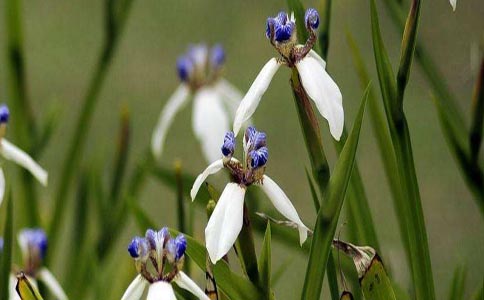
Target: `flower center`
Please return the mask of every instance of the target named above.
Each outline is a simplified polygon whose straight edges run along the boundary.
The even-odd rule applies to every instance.
[[[185,250],[187,245],[185,237],[181,234],[175,237],[171,237],[166,226],[158,231],[150,229],[146,231],[145,237],[134,237],[128,247],[128,251],[134,259],[138,273],[142,275],[147,281],[151,283],[159,281],[171,282],[183,267]]]

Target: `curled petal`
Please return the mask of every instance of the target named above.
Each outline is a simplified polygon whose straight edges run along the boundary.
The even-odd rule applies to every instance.
[[[168,283],[163,281],[159,281],[150,285],[148,292],[147,299],[148,300],[176,300],[176,299],[173,288],[172,288],[171,284]]]
[[[142,296],[145,289],[148,284],[148,283],[141,275],[137,275],[137,276],[131,283],[128,287],[121,299],[122,300],[137,300],[141,299]]]
[[[214,162],[207,167],[196,179],[194,183],[190,192],[191,197],[193,202],[194,201],[197,194],[202,183],[206,180],[208,176],[216,173],[221,170],[224,166],[222,158]]]
[[[229,122],[228,113],[225,108],[222,101],[222,97],[215,88],[202,88],[195,94],[194,101],[192,124],[194,133],[201,144],[204,155],[207,161],[214,161],[222,156],[220,148],[223,142],[223,136],[229,129]]]
[[[304,58],[296,64],[301,80],[303,86],[308,95],[314,102],[321,115],[328,120],[331,134],[334,138],[339,141],[343,130],[344,122],[344,113],[342,103],[342,95],[337,85],[325,70],[325,63],[313,50]]]
[[[200,287],[188,276],[184,273],[185,272],[180,271],[175,278],[174,281],[179,287],[184,289],[190,292],[198,298],[198,299],[203,300],[210,300],[210,299]]]
[[[159,159],[163,151],[164,143],[168,129],[172,123],[175,116],[186,104],[188,102],[190,90],[186,84],[181,84],[170,98],[160,114],[157,124],[155,128],[152,136],[151,145],[152,151],[155,157]]]
[[[48,175],[46,171],[39,165],[26,153],[8,141],[4,138],[2,138],[0,144],[1,142],[0,148],[0,152],[5,159],[13,161],[28,170],[42,185],[47,186],[48,179]]]
[[[263,183],[261,187],[275,207],[281,214],[289,220],[297,224],[300,238],[300,244],[302,245],[307,238],[308,229],[301,220],[295,208],[289,199],[281,188],[268,176],[264,175],[263,179]]]
[[[53,275],[48,269],[44,267],[38,273],[38,279],[41,280],[54,296],[56,300],[68,300],[67,296],[55,277]]]
[[[2,169],[0,167],[0,207],[1,205],[4,197],[5,189],[5,179],[4,174]]]
[[[243,211],[244,197],[246,189],[235,183],[229,183],[225,187],[215,208],[210,218],[205,231],[206,247],[211,260],[214,264],[224,256],[228,252],[235,242],[242,227],[243,219]]]
[[[233,130],[236,136],[237,135],[243,123],[247,121],[252,115],[255,111],[260,101],[262,96],[267,89],[274,75],[278,69],[280,65],[275,58],[271,58],[264,66],[254,81],[249,90],[242,100],[236,112],[233,126]]]

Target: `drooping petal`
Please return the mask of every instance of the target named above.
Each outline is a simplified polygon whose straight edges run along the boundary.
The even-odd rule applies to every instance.
[[[284,192],[271,178],[264,174],[263,180],[263,184],[259,185],[266,194],[276,209],[285,217],[289,220],[297,224],[300,238],[300,244],[302,245],[307,238],[308,229],[301,220],[295,208],[292,203]]]
[[[172,288],[171,284],[163,281],[159,281],[150,285],[148,292],[147,299],[148,300],[176,300],[176,299],[173,288]]]
[[[148,284],[148,282],[140,275],[138,275],[131,283],[123,295],[121,299],[122,300],[137,300],[141,299],[142,296],[145,289]]]
[[[215,208],[210,218],[205,231],[206,247],[211,260],[214,264],[226,254],[234,244],[242,227],[243,219],[243,211],[244,197],[246,189],[235,183],[229,183],[225,187]]]
[[[0,168],[0,208],[4,197],[5,189],[5,179],[4,175],[3,170],[4,169]]]
[[[185,106],[189,99],[190,92],[189,87],[185,84],[181,84],[170,98],[160,114],[157,124],[153,132],[151,143],[152,151],[155,157],[159,159],[163,151],[164,143],[168,130],[173,121],[176,114]]]
[[[229,129],[229,120],[228,113],[225,108],[222,101],[222,97],[215,88],[208,87],[202,88],[194,95],[194,101],[192,123],[194,133],[201,144],[203,153],[207,161],[214,161],[222,156],[220,148],[223,142],[223,138],[225,134]]]
[[[17,147],[4,138],[2,138],[0,143],[0,152],[2,156],[6,159],[14,162],[28,170],[42,185],[47,186],[48,178],[48,173],[39,165],[26,153],[22,150]]]
[[[175,278],[174,281],[179,287],[186,290],[190,292],[198,298],[198,299],[203,300],[210,300],[210,299],[200,287],[188,276],[184,273],[185,272],[180,271]]]
[[[453,9],[454,12],[456,9],[457,0],[450,0],[450,3]]]
[[[193,202],[202,184],[207,178],[208,176],[216,173],[222,169],[224,167],[222,159],[218,159],[207,167],[196,179],[194,183],[190,192],[191,198]]]
[[[236,136],[237,135],[243,123],[247,121],[251,117],[255,111],[260,101],[262,96],[267,89],[275,73],[279,69],[280,65],[275,58],[271,58],[264,66],[252,84],[247,93],[242,100],[236,112],[233,126],[233,130]]]
[[[38,277],[37,278],[44,283],[46,287],[47,287],[57,300],[68,300],[67,296],[55,277],[53,275],[47,268],[43,267],[38,273]]]
[[[344,122],[344,114],[342,102],[342,95],[339,88],[329,75],[325,70],[325,62],[313,50],[310,53],[296,64],[303,86],[309,97],[314,101],[317,108],[321,115],[328,120],[331,134],[334,138],[339,141],[343,130]]]

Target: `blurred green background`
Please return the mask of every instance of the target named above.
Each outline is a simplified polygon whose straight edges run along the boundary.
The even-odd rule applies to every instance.
[[[128,105],[132,120],[132,145],[129,161],[130,169],[149,145],[152,131],[161,109],[179,83],[175,70],[175,59],[193,42],[222,43],[227,52],[226,77],[243,92],[247,90],[264,63],[276,53],[265,38],[265,19],[286,8],[286,1],[174,1],[144,0],[134,2],[127,25],[100,96],[82,161],[86,165],[97,164],[109,172],[119,125],[119,113],[122,106]],[[62,114],[59,127],[39,162],[49,171],[51,185],[46,189],[40,189],[43,221],[49,220],[51,201],[59,181],[60,169],[87,86],[101,47],[103,22],[103,2],[95,0],[71,1],[48,0],[38,1],[23,1],[23,20],[28,88],[35,114],[40,119],[53,108],[59,107]],[[430,91],[418,67],[414,64],[405,103],[428,233],[437,297],[442,300],[447,294],[455,266],[465,264],[468,269],[467,286],[471,291],[481,282],[484,271],[484,223],[478,207],[467,188],[444,140],[431,99]],[[484,32],[484,2],[480,0],[459,1],[454,14],[447,0],[434,0],[423,2],[420,35],[459,100],[460,108],[468,115],[473,86],[477,71],[471,65],[471,45],[482,40]],[[315,216],[304,169],[309,164],[288,81],[290,72],[281,67],[265,95],[254,117],[256,127],[267,132],[271,158],[267,171],[284,189],[307,224],[314,224]],[[351,125],[362,94],[345,39],[345,29],[352,32],[361,48],[376,85],[369,20],[369,5],[367,1],[345,0],[333,2],[328,69],[342,91],[347,124]],[[410,282],[388,186],[372,132],[367,118],[363,126],[357,158],[368,196],[386,264],[392,269],[396,281],[406,288]],[[176,118],[168,136],[162,164],[171,168],[175,159],[182,159],[184,171],[193,174],[200,172],[206,164],[191,130],[191,105]],[[300,253],[296,255],[276,241],[273,250],[273,269],[289,261],[289,269],[274,287],[279,299],[294,299],[300,296],[307,259]],[[175,193],[151,178],[138,201],[160,225],[176,226]],[[134,266],[126,251],[126,243],[138,232],[132,221],[121,237],[110,267],[105,271],[114,275],[110,299],[118,299],[126,287],[130,274],[134,274]],[[400,34],[380,4],[381,27],[388,51],[395,65],[399,56]],[[4,1],[0,1],[0,43],[2,50],[0,61],[0,102],[7,102]],[[335,163],[335,152],[325,120],[321,119],[325,149],[331,164]],[[200,210],[197,215],[196,236],[202,241],[206,214]],[[62,279],[68,270],[64,270],[61,259],[54,267],[54,272]],[[209,179],[218,187],[222,187],[224,176]],[[320,2],[304,1],[305,6],[319,8]],[[10,127],[20,121],[13,114]],[[65,257],[69,253],[61,252],[58,256]],[[341,221],[352,222],[343,216]],[[18,220],[16,229],[23,226]],[[9,173],[17,171],[9,166]]]

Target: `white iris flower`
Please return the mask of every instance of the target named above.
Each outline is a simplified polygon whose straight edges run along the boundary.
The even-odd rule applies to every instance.
[[[331,134],[336,140],[340,139],[344,124],[344,113],[342,103],[342,95],[337,85],[325,70],[326,63],[312,48],[317,38],[315,31],[319,25],[319,15],[315,9],[307,9],[305,17],[305,24],[310,35],[304,46],[297,44],[296,25],[294,15],[288,16],[286,12],[281,12],[274,18],[268,18],[267,23],[266,36],[281,55],[279,58],[272,58],[264,66],[256,78],[237,109],[233,126],[234,133],[237,135],[242,126],[254,113],[263,95],[267,89],[273,77],[281,65],[286,65],[292,69],[296,68],[299,74],[303,88],[309,97],[315,104],[320,114],[328,121]]]
[[[185,252],[187,245],[185,237],[182,233],[176,237],[171,237],[166,226],[159,231],[155,231],[151,229],[147,230],[145,237],[135,237],[128,246],[128,250],[131,256],[135,261],[136,268],[139,273],[129,286],[120,300],[140,300],[148,287],[147,300],[177,300],[171,283],[173,283],[195,295],[198,299],[205,300],[210,300],[194,281],[181,270],[183,266]]]
[[[61,286],[55,277],[42,263],[47,251],[47,237],[44,230],[35,228],[37,229],[24,229],[19,232],[18,237],[18,241],[24,262],[22,271],[27,277],[30,283],[36,287],[39,280],[45,285],[52,294],[56,300],[68,300],[68,298]],[[21,300],[20,296],[17,294],[16,289],[17,279],[15,275],[11,274],[9,282],[10,296],[10,300]]]
[[[264,174],[268,156],[268,149],[266,145],[266,133],[257,131],[254,127],[248,127],[244,137],[244,155],[245,159],[244,164],[232,157],[235,150],[235,136],[233,132],[226,133],[222,149],[223,159],[218,159],[207,167],[196,179],[191,190],[192,201],[194,200],[202,184],[210,174],[214,174],[225,168],[230,171],[233,181],[226,185],[205,229],[206,247],[211,260],[214,264],[219,260],[230,250],[237,238],[242,228],[243,222],[244,198],[247,188],[251,185],[257,185],[263,190],[276,209],[285,217],[296,224],[299,232],[301,245],[306,241],[308,229],[301,220],[294,206],[283,191],[271,178]]]
[[[177,62],[178,74],[182,82],[168,101],[162,111],[152,136],[151,147],[154,155],[158,160],[162,154],[167,133],[169,128],[173,121],[175,116],[189,101],[193,95],[192,127],[195,135],[201,144],[203,153],[207,161],[212,161],[219,157],[219,142],[212,137],[219,137],[229,130],[230,123],[243,95],[231,84],[220,76],[225,60],[225,52],[221,46],[216,46],[209,50],[205,44],[191,46],[186,54],[180,57]]]

